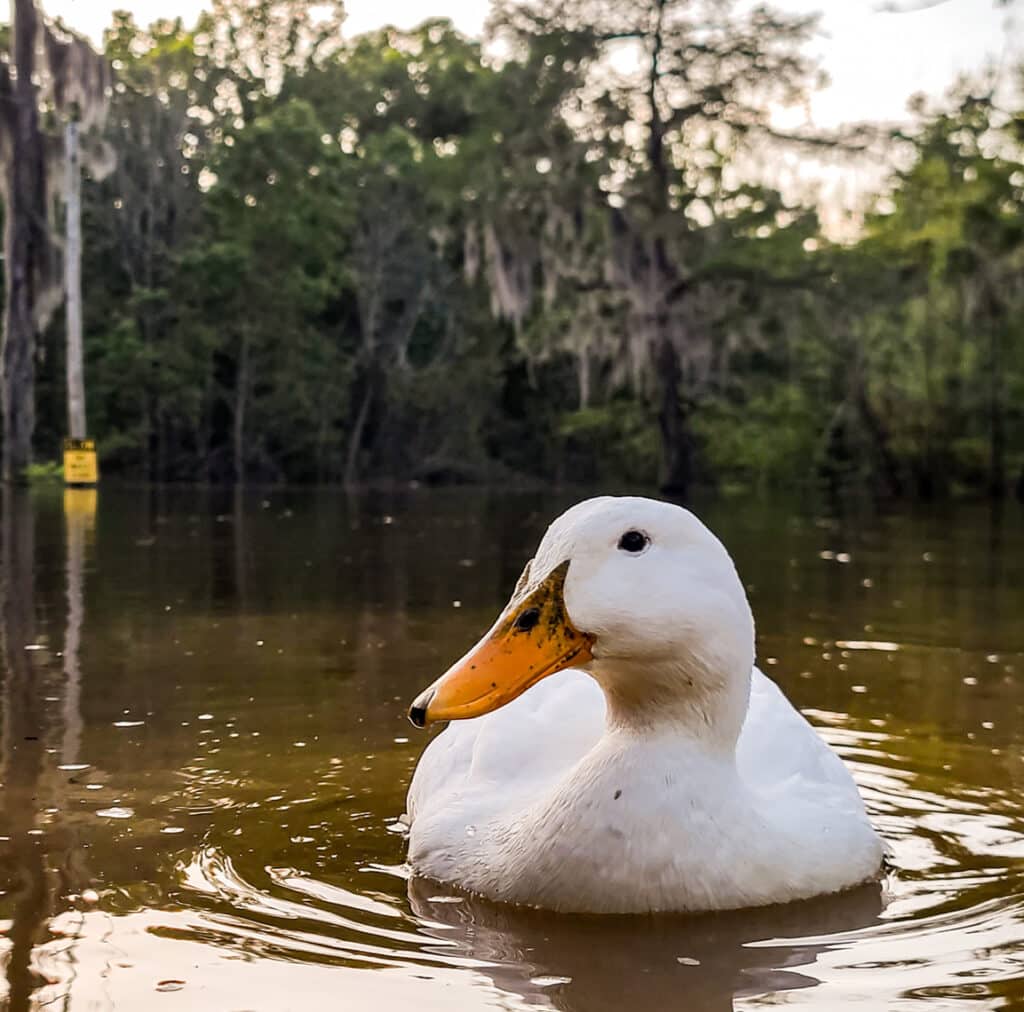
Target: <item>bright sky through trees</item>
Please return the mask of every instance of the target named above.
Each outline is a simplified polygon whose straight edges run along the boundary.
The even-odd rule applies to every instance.
[[[796,12],[824,11],[822,35],[815,44],[833,84],[812,98],[811,113],[817,126],[830,126],[857,119],[888,120],[902,118],[908,97],[917,91],[940,95],[959,72],[976,71],[989,63],[1024,53],[1024,4],[1019,0],[1005,7],[988,0],[949,0],[912,13],[887,13],[881,0],[781,0],[781,8]],[[479,33],[488,9],[484,0],[393,0],[383,7],[377,0],[349,0],[347,29],[352,35],[381,25],[384,11],[389,21],[407,29],[431,15],[447,15],[466,33]],[[69,24],[99,39],[114,7],[130,9],[141,23],[174,13],[191,20],[203,6],[202,0],[121,0],[49,0],[43,5],[49,14],[62,16]],[[907,6],[921,6],[914,0],[908,0]]]

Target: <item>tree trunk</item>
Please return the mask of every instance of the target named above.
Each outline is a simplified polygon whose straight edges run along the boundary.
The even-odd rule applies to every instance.
[[[358,479],[359,457],[373,399],[373,382],[369,373],[365,380],[362,400],[356,417],[350,437],[343,481],[346,487],[351,487],[355,485]]]
[[[66,196],[65,285],[67,346],[66,353],[67,395],[69,434],[73,439],[84,439],[87,435],[82,324],[81,260],[82,248],[81,219],[81,180],[78,123],[72,120],[65,126]]]
[[[899,496],[902,490],[898,463],[891,450],[889,434],[879,415],[872,406],[868,397],[864,368],[859,364],[855,371],[856,392],[855,397],[858,413],[866,429],[877,458],[873,463],[878,466],[872,468],[879,476],[885,494],[889,496]]]
[[[989,494],[994,499],[1005,497],[1007,489],[1005,458],[1006,444],[1004,406],[1004,382],[1000,328],[994,312],[990,319],[990,387],[989,391],[990,455]]]
[[[2,479],[6,481],[20,480],[32,460],[32,438],[34,427],[35,334],[36,288],[47,243],[46,228],[45,165],[38,119],[37,90],[35,78],[35,49],[38,17],[33,0],[13,0],[12,48],[15,79],[4,66],[0,88],[9,154],[4,188],[6,201],[4,245],[5,259],[5,313],[0,370],[0,390],[3,419]]]
[[[244,328],[242,334],[236,378],[236,390],[233,426],[233,462],[234,480],[238,483],[244,483],[245,477],[245,420],[249,382],[249,338],[248,329]]]
[[[689,425],[689,410],[681,395],[683,375],[680,357],[671,335],[670,294],[678,285],[679,275],[660,229],[671,212],[669,195],[670,183],[669,156],[665,144],[665,127],[658,102],[658,90],[661,77],[660,59],[664,48],[663,28],[667,0],[656,0],[656,23],[653,32],[647,86],[649,117],[647,153],[651,174],[650,200],[656,231],[651,250],[656,306],[654,323],[656,346],[655,355],[658,389],[658,416],[662,447],[662,465],[661,488],[665,492],[684,499],[689,493],[693,475],[694,444]]]
[[[680,396],[679,389],[682,378],[682,372],[678,354],[668,335],[663,332],[657,354],[659,393],[659,428],[662,446],[662,472],[661,487],[664,492],[681,497],[688,496],[693,476],[693,441],[686,407]]]
[[[584,348],[577,353],[577,371],[579,398],[579,409],[584,410],[590,407],[592,391],[592,360],[588,350]]]

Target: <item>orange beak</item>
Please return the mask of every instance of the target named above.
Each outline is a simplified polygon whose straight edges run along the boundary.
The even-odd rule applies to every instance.
[[[567,668],[581,665],[592,659],[593,637],[577,630],[567,616],[563,593],[569,561],[560,564],[529,596],[511,601],[490,631],[442,676],[416,698],[409,710],[409,718],[414,725],[422,728],[435,721],[471,718],[491,712],[512,701],[543,678]]]

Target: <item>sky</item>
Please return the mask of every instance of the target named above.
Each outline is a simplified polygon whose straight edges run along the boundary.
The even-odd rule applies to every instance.
[[[989,0],[897,0],[901,7],[933,4],[925,9],[907,13],[886,13],[884,0],[775,0],[775,5],[790,12],[823,12],[821,30],[813,45],[832,83],[812,97],[807,113],[815,126],[828,127],[855,120],[898,120],[904,118],[908,98],[917,91],[940,96],[959,73],[974,71],[993,61],[1024,58],[1024,0],[1013,0],[1007,8]],[[389,23],[409,28],[429,16],[446,15],[464,32],[479,35],[489,6],[484,0],[348,0],[346,32],[351,35]],[[98,40],[115,7],[131,10],[142,24],[174,12],[191,21],[205,5],[199,0],[41,0],[45,10]],[[795,113],[803,123],[807,114]]]

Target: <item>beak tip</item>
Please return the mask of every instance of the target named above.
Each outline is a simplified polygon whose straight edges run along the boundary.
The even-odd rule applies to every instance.
[[[426,727],[428,722],[427,711],[433,695],[433,690],[428,690],[416,698],[410,707],[408,713],[408,718],[413,725],[421,729]]]

